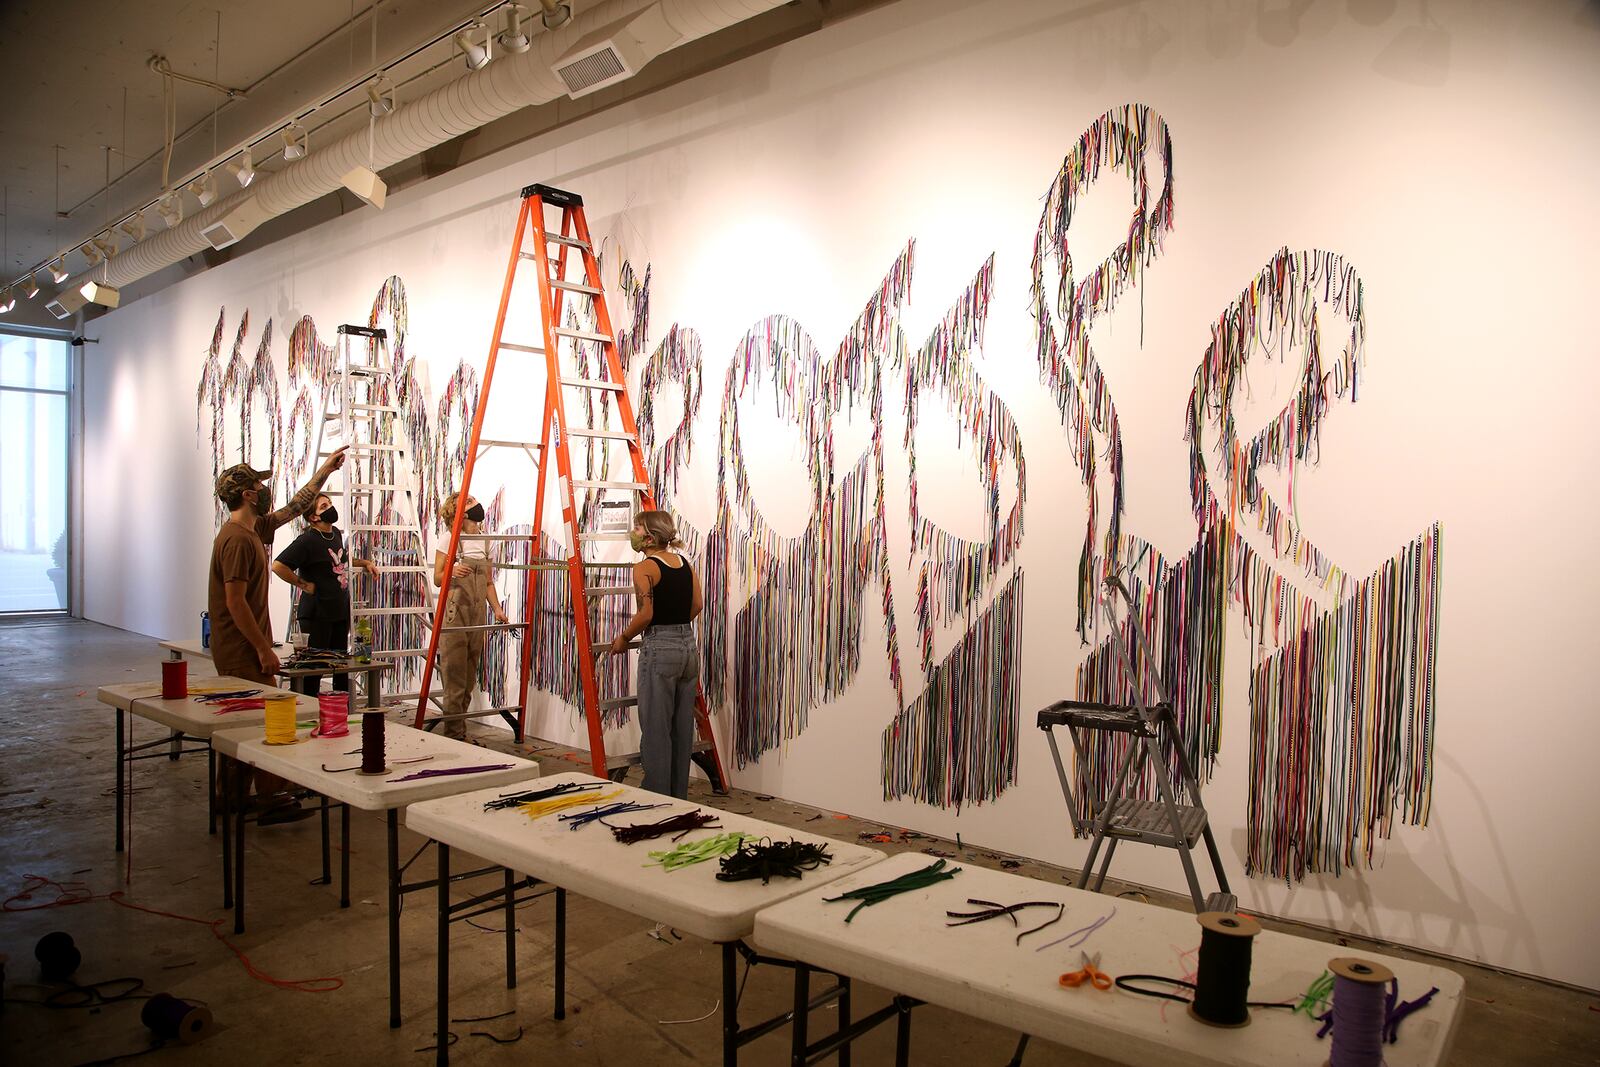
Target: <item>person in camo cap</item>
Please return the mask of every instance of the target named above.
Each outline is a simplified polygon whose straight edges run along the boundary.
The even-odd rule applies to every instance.
[[[272,641],[268,602],[269,550],[277,528],[306,511],[331,473],[343,466],[344,448],[334,452],[281,509],[272,509],[271,471],[259,471],[243,463],[228,468],[217,477],[214,491],[230,514],[216,535],[211,555],[207,599],[212,626],[211,645],[216,673],[274,686],[279,663]],[[264,824],[294,820],[298,803],[286,793],[284,780],[256,771],[253,779]]]

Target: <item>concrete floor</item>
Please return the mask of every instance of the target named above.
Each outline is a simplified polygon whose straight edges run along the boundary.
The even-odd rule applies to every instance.
[[[21,892],[29,875],[85,883],[98,899],[64,908],[19,910],[53,898],[51,889],[8,901],[0,920],[0,952],[10,955],[0,1027],[0,1064],[74,1064],[115,1060],[150,1048],[138,1001],[58,1011],[37,1005],[46,994],[31,952],[40,935],[57,928],[70,932],[83,952],[80,983],[137,975],[146,988],[209,1004],[219,1030],[195,1046],[162,1048],[149,1061],[200,1063],[431,1062],[434,969],[434,910],[417,895],[402,916],[404,1026],[388,1030],[382,820],[353,814],[352,908],[337,908],[337,888],[307,884],[320,873],[316,820],[251,833],[250,929],[234,942],[255,968],[282,979],[338,976],[344,986],[328,994],[285,990],[254,980],[207,924],[221,916],[215,841],[204,833],[205,762],[198,757],[135,764],[132,849],[126,860],[113,852],[111,713],[93,697],[97,685],[151,678],[158,672],[155,641],[90,623],[39,621],[0,626],[0,898]],[[569,1017],[560,1025],[550,1019],[551,902],[544,898],[519,911],[519,988],[505,990],[500,917],[492,914],[456,927],[452,947],[453,1015],[460,1020],[511,1013],[485,1022],[459,1021],[452,1062],[656,1065],[710,1064],[720,1060],[719,952],[692,937],[665,943],[650,937],[651,923],[578,897],[569,897]],[[1467,1001],[1452,1064],[1600,1064],[1600,1002],[1594,995],[1452,962],[1467,978]],[[915,1013],[913,1063],[1000,1066],[1012,1057],[1015,1034],[927,1005]],[[879,825],[850,818],[810,821],[818,810],[742,792],[716,799],[698,783],[692,799],[850,840]],[[740,1018],[762,1019],[788,1007],[787,971],[758,967],[747,978]],[[855,1045],[857,1064],[892,1063],[892,1028],[881,1029]],[[740,1062],[759,1066],[786,1062],[786,1037],[771,1035],[745,1048]],[[1107,1062],[1036,1041],[1024,1060],[1030,1066]],[[1297,934],[1402,955],[1415,953],[1293,926]],[[857,984],[858,1013],[886,1003],[887,992]],[[190,921],[133,910],[103,896],[118,890],[140,906],[192,917]],[[1070,879],[1072,872],[1024,861],[1020,873],[1048,879]],[[1002,857],[968,844],[962,862],[998,867]],[[955,846],[922,839],[886,849]],[[409,856],[421,839],[403,831],[402,852]],[[1188,901],[1152,893],[1155,902],[1186,908]],[[146,722],[138,737],[157,736]]]

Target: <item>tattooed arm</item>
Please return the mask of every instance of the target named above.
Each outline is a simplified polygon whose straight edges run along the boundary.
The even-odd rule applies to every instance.
[[[305,513],[320,492],[325,481],[332,473],[343,465],[347,445],[338,449],[325,460],[309,481],[298,490],[283,506],[261,518],[258,522],[258,529],[263,540],[270,543],[273,534],[278,527]]]

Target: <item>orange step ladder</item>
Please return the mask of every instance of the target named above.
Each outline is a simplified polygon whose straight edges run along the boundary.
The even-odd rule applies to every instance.
[[[541,573],[548,570],[566,570],[571,597],[583,711],[590,744],[588,755],[594,775],[620,780],[639,759],[638,753],[607,755],[602,717],[604,711],[637,705],[636,695],[601,701],[596,667],[610,644],[591,632],[590,603],[608,597],[633,597],[632,585],[589,584],[587,571],[617,569],[619,563],[585,559],[585,546],[627,540],[634,510],[656,507],[581,196],[538,183],[522,189],[522,203],[472,426],[447,555],[453,561],[464,538],[529,542],[524,619],[472,628],[484,630],[506,629],[523,634],[517,702],[513,707],[466,713],[464,719],[516,713],[517,741],[525,738]],[[529,535],[493,534],[462,535],[466,504],[477,459],[490,447],[510,447],[533,455],[537,468],[534,524]],[[545,402],[539,436],[536,441],[500,441],[481,438],[498,358],[502,353],[544,355],[546,373]],[[517,273],[525,262],[537,265],[543,347],[505,341],[503,334]],[[632,480],[575,478],[570,440],[588,439],[591,449],[626,445]],[[542,528],[549,455],[557,460],[558,486],[569,554],[565,559],[538,558],[537,545]],[[697,739],[692,757],[720,794],[728,785],[702,691],[696,699]],[[568,426],[566,392],[590,397],[597,393],[613,398],[622,429]],[[452,572],[447,566],[437,600],[420,690],[428,693],[441,634],[457,629],[444,625]],[[579,343],[598,345],[602,353],[600,378],[586,378],[576,369],[563,371],[563,343],[575,362]],[[625,506],[626,525],[618,529],[583,529],[583,520]],[[573,316],[563,321],[568,294],[592,312],[592,329]],[[427,716],[427,699],[418,700],[416,726],[431,729],[448,716]],[[559,233],[548,228],[546,211],[560,211]],[[583,266],[577,278],[568,278],[569,257]]]

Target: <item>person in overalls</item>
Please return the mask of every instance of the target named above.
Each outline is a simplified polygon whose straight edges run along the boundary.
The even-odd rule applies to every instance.
[[[453,562],[445,552],[436,552],[433,577],[436,588],[443,585],[447,566],[450,574],[450,587],[439,647],[439,666],[443,681],[443,722],[440,730],[447,736],[463,740],[466,736],[466,718],[483,657],[486,630],[450,631],[453,626],[484,626],[486,604],[498,624],[508,621],[497,595],[486,541],[462,540]],[[480,534],[485,513],[482,505],[469,495],[464,502],[465,511],[461,534]],[[460,492],[448,495],[439,511],[446,525],[454,522]]]

